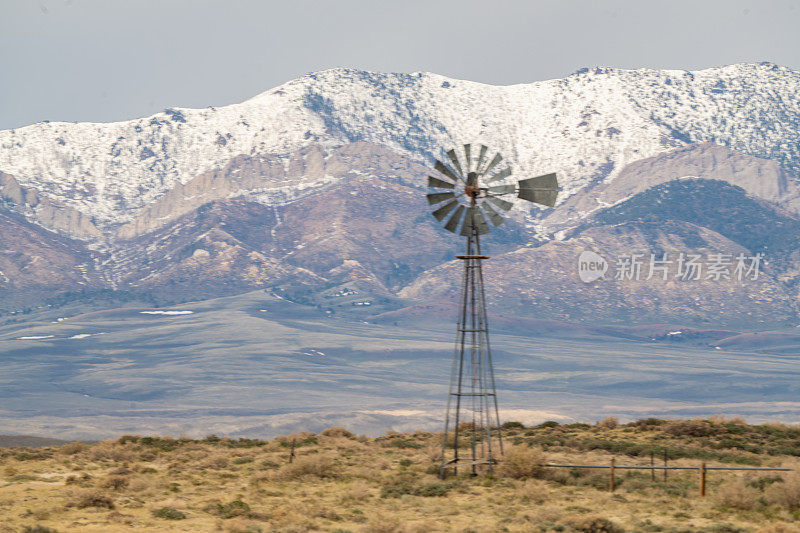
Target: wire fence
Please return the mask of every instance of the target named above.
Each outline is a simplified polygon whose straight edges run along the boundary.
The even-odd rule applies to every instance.
[[[706,480],[708,471],[794,471],[790,468],[766,467],[751,467],[707,466],[704,461],[697,466],[669,466],[665,457],[664,466],[658,466],[653,463],[653,457],[651,456],[651,465],[617,465],[614,457],[611,459],[609,464],[605,465],[573,464],[556,464],[548,463],[541,466],[545,467],[556,468],[609,469],[609,491],[614,491],[616,486],[616,481],[615,476],[616,470],[651,470],[651,480],[655,481],[655,472],[658,470],[663,471],[664,481],[667,481],[667,472],[670,470],[697,470],[699,473],[699,496],[704,497],[706,493]]]

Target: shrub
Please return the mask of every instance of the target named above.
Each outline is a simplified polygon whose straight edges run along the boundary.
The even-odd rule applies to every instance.
[[[654,428],[665,424],[668,422],[665,420],[651,417],[644,419],[640,419],[634,422],[627,424],[629,426],[647,429]]]
[[[765,499],[768,503],[780,505],[788,509],[793,510],[800,509],[800,474],[793,473],[784,479],[784,483],[773,483],[766,487],[764,494]]]
[[[167,452],[172,451],[182,444],[186,444],[186,439],[176,440],[170,437],[143,437],[139,439],[140,443],[151,448]]]
[[[618,418],[614,416],[609,416],[597,423],[598,427],[610,429],[616,428],[619,424]]]
[[[302,431],[302,432],[286,436],[280,436],[275,439],[281,447],[290,447],[294,444],[295,447],[308,446],[318,444],[318,438],[314,433]]]
[[[393,481],[389,484],[383,486],[381,490],[381,498],[395,498],[406,494],[425,497],[438,497],[447,495],[449,491],[458,485],[457,481],[424,483],[418,484],[412,479],[406,478],[401,478]]]
[[[82,476],[70,475],[65,479],[65,484],[69,485],[72,484],[80,484],[85,486],[92,480],[92,476],[86,472],[80,475]]]
[[[80,441],[75,441],[66,444],[62,446],[58,449],[59,452],[66,455],[74,455],[83,451],[87,449],[88,446],[84,443]]]
[[[720,486],[715,495],[715,500],[719,506],[743,510],[749,510],[756,506],[758,502],[759,494],[756,489],[747,486],[742,479],[738,479]]]
[[[413,494],[418,496],[429,497],[445,496],[453,487],[452,483],[434,482],[423,484],[416,489]]]
[[[115,447],[110,443],[104,442],[93,445],[87,449],[89,456],[92,461],[102,461],[106,460],[121,463],[134,461],[136,457],[132,451],[122,448]]]
[[[543,463],[546,463],[546,457],[540,449],[526,446],[512,446],[507,448],[498,468],[498,473],[502,476],[518,479],[535,478],[543,477],[544,471]]]
[[[459,431],[458,436],[458,445],[459,449],[466,449],[471,447],[471,441],[469,437],[469,433],[466,433],[462,431]],[[447,435],[446,444],[446,448],[452,449],[455,447],[456,431],[450,430]]]
[[[93,507],[100,508],[114,509],[114,503],[111,498],[99,492],[94,491],[79,493],[76,498],[67,504],[67,507],[74,507],[81,509]]]
[[[431,441],[426,444],[424,453],[430,462],[438,465],[441,461],[442,457],[442,446],[440,441],[436,440],[437,441]]]
[[[46,526],[40,525],[36,525],[32,526],[24,526],[20,533],[59,533],[54,529]]]
[[[141,437],[137,435],[123,435],[117,439],[117,443],[123,445],[127,444],[129,442],[135,443],[139,442],[139,441]]]
[[[172,507],[165,506],[158,509],[152,510],[151,512],[154,517],[159,518],[170,520],[180,520],[188,518],[184,513]]]
[[[547,489],[543,481],[526,480],[517,486],[515,493],[516,498],[523,503],[527,503],[542,504],[547,498]]]
[[[718,415],[713,415],[707,419],[714,423],[721,424],[746,425],[746,421],[743,417],[737,416],[728,416],[720,414]]]
[[[591,427],[589,424],[583,423],[572,423],[570,424],[566,424],[561,427],[563,427],[569,429],[588,429]]]
[[[504,422],[501,426],[502,429],[525,429],[525,427],[521,422],[517,421],[506,421],[508,422]]]
[[[328,437],[334,437],[355,438],[353,434],[345,428],[339,427],[334,427],[323,430],[321,434]]]
[[[747,482],[748,486],[764,491],[766,487],[775,483],[781,483],[784,481],[782,477],[778,476],[761,476]]]
[[[665,427],[663,431],[675,436],[682,436],[703,437],[715,434],[717,430],[711,421],[700,419],[695,419],[691,420],[677,420],[669,422]]]
[[[245,516],[249,515],[251,510],[249,505],[240,499],[239,499],[226,503],[217,502],[206,507],[206,511],[210,513],[226,519],[241,516]]]
[[[607,518],[595,516],[573,517],[569,516],[559,522],[573,531],[583,533],[624,533],[624,529]]]
[[[301,478],[305,476],[314,476],[320,478],[332,478],[336,476],[336,466],[332,458],[327,455],[318,454],[316,455],[305,455],[296,458],[293,463],[287,464],[280,468],[276,474],[278,478],[285,480],[293,480]]]
[[[125,488],[129,485],[129,481],[126,477],[118,476],[111,476],[106,479],[102,484],[103,487],[110,488],[116,491],[121,490]]]

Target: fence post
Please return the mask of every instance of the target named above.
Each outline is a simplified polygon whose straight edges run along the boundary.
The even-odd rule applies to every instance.
[[[609,487],[610,492],[614,492],[615,488],[615,458],[613,457],[612,456],[610,464]]]
[[[702,462],[699,469],[700,471],[700,496],[705,498],[706,490],[706,463]]]
[[[296,440],[297,439],[293,438],[291,444],[289,460],[289,463],[292,463],[295,456],[295,444]]]
[[[654,467],[654,453],[655,452],[651,451],[650,458],[650,465]],[[655,469],[651,467],[651,481],[655,481]]]
[[[664,453],[664,464],[665,468],[663,472],[663,479],[665,483],[667,480],[668,471],[666,467],[668,466],[668,460],[667,451],[665,448]]]

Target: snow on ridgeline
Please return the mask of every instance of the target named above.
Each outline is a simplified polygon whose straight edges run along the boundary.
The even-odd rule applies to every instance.
[[[567,194],[574,192],[594,179],[610,177],[625,164],[689,142],[711,141],[753,155],[776,159],[796,174],[800,168],[800,72],[766,63],[734,65],[698,71],[625,70],[609,68],[583,69],[563,79],[508,86],[493,86],[426,73],[388,74],[337,68],[307,75],[241,103],[218,108],[170,110],[145,118],[113,123],[41,123],[0,133],[0,170],[15,176],[22,185],[33,187],[53,199],[91,215],[98,226],[129,222],[138,212],[180,182],[184,183],[204,171],[220,167],[238,154],[288,154],[315,142],[327,148],[359,140],[382,144],[419,162],[456,143],[480,141],[501,152],[515,165],[517,173],[534,175],[555,170],[561,173]]]

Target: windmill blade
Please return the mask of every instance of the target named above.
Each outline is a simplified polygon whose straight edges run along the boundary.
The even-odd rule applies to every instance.
[[[428,201],[429,205],[431,205],[455,198],[455,194],[452,192],[446,192],[442,193],[437,193],[427,194],[426,197]]]
[[[481,167],[485,161],[485,157],[487,149],[488,149],[485,145],[481,145],[480,149],[477,163],[476,168],[476,172],[481,175]]]
[[[490,229],[480,208],[475,206],[473,210],[474,223],[477,229],[478,235],[489,233]]]
[[[440,161],[436,160],[434,167],[435,169],[450,178],[455,182],[463,179],[458,176],[450,169]]]
[[[454,149],[452,149],[447,152],[448,156],[456,170],[458,171],[459,175],[463,176],[464,174],[456,153]]]
[[[559,190],[557,181],[556,174],[552,173],[519,181],[518,197],[525,200],[538,204],[554,208]]]
[[[492,182],[501,180],[511,175],[512,171],[510,167],[507,168],[499,172],[490,178],[486,180],[486,183],[490,183]]]
[[[498,153],[497,153],[482,173],[482,175],[486,175],[487,174],[498,164],[502,161],[502,156]]]
[[[442,180],[429,176],[428,177],[428,187],[452,189],[455,187],[453,183]]]
[[[466,171],[468,174],[471,170],[471,144],[466,144],[464,145],[464,149],[466,164]]]
[[[493,196],[486,197],[487,202],[490,202],[499,208],[504,211],[508,211],[513,205],[512,203]]]
[[[464,236],[468,236],[472,234],[472,229],[474,221],[474,215],[475,207],[471,206],[467,208],[466,212],[460,233],[460,235]]]
[[[505,219],[487,202],[483,202],[481,206],[484,210],[488,216],[494,226],[499,226]]]
[[[445,225],[445,229],[451,232],[455,233],[457,227],[460,221],[465,208],[463,205],[459,205],[457,209]]]
[[[478,235],[489,233],[490,229],[480,209],[475,206],[470,206],[467,210],[461,230],[460,235],[465,236],[471,235],[474,227]]]
[[[432,214],[437,220],[441,221],[454,209],[458,206],[458,200],[454,199],[435,210]]]
[[[501,195],[514,193],[516,190],[516,185],[499,185],[497,186],[490,186],[487,190],[490,194],[497,195]]]

